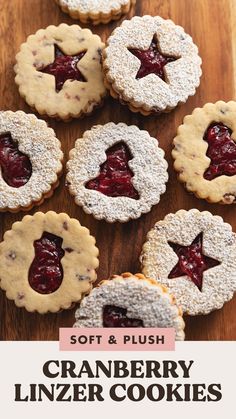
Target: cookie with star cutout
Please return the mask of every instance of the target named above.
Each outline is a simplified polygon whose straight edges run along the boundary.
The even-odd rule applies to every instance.
[[[201,59],[198,54],[198,49],[189,35],[185,33],[183,28],[174,24],[171,20],[166,20],[158,16],[154,17],[148,16],[135,17],[130,20],[125,20],[120,27],[116,28],[109,38],[103,53],[103,63],[105,78],[105,84],[113,97],[128,105],[131,111],[148,115],[154,113],[168,112],[181,103],[185,103],[189,96],[193,96],[200,83],[201,69]]]
[[[99,36],[95,35],[88,29],[82,29],[77,25],[70,26],[64,23],[57,26],[52,25],[44,29],[40,29],[33,35],[29,36],[26,42],[21,45],[20,51],[17,55],[15,69],[16,74],[15,81],[19,88],[20,95],[23,97],[30,107],[34,109],[40,114],[66,121],[72,118],[77,118],[85,114],[90,114],[97,106],[101,105],[106,92],[103,80],[101,61],[101,55],[104,45]]]
[[[236,288],[236,234],[232,232],[231,226],[218,216],[214,216],[208,211],[201,212],[196,209],[187,210],[181,210],[174,214],[168,214],[163,220],[156,223],[152,230],[148,233],[147,240],[143,247],[142,253],[140,258],[144,275],[154,278],[159,282],[166,286],[175,297],[178,304],[186,314],[192,315],[207,314],[214,310],[219,309],[232,298]]]

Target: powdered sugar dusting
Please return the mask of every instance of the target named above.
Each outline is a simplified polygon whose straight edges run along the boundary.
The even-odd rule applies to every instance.
[[[80,308],[75,312],[76,320],[75,327],[103,327],[103,310],[106,305],[113,305],[127,309],[127,316],[131,318],[141,319],[145,327],[174,327],[176,331],[176,340],[184,340],[184,331],[183,333],[184,323],[180,315],[178,307],[174,304],[171,296],[163,290],[160,286],[154,285],[146,278],[142,279],[130,274],[130,276],[126,278],[116,275],[111,281],[105,281],[98,287],[93,289],[90,294],[81,301]]]
[[[47,126],[46,122],[38,119],[33,115],[25,113],[21,111],[14,112],[10,111],[0,112],[0,134],[2,134],[10,132],[13,140],[17,141],[19,149],[21,152],[28,156],[32,165],[32,175],[27,183],[19,188],[14,188],[8,185],[0,174],[0,209],[18,209],[30,206],[33,202],[41,200],[42,196],[50,191],[52,186],[58,180],[58,175],[62,169],[62,164],[63,154],[61,150],[61,145],[53,130]]]
[[[103,126],[95,126],[89,131],[85,132],[83,138],[77,140],[74,148],[70,153],[70,159],[67,164],[68,173],[67,178],[71,194],[75,196],[75,202],[82,207],[86,213],[93,214],[96,219],[105,219],[109,222],[113,222],[118,221],[123,222],[140,217],[142,213],[146,213],[150,211],[152,205],[158,204],[161,195],[167,190],[165,185],[168,179],[167,168],[167,163],[165,159],[163,150],[158,147],[158,141],[150,136],[148,132],[139,130],[136,126],[128,126],[122,122],[117,125],[113,123],[109,123]],[[132,155],[133,159],[129,161],[129,166],[134,174],[132,181],[134,188],[139,192],[139,199],[137,200],[126,197],[109,197],[97,191],[85,188],[86,182],[96,177],[100,171],[100,166],[106,159],[106,149],[121,141],[125,142],[129,148]]]
[[[66,6],[73,11],[74,10],[78,10],[82,13],[97,12],[109,13],[113,10],[119,10],[122,6],[130,4],[130,0],[59,0],[59,4],[62,6]]]
[[[190,315],[203,314],[207,314],[213,310],[221,308],[225,302],[231,299],[236,289],[236,236],[229,224],[224,222],[222,218],[218,216],[214,216],[208,211],[201,212],[195,209],[189,211],[181,210],[174,214],[169,214],[161,221],[157,222],[152,230],[148,233],[147,240],[143,247],[141,258],[144,274],[153,278],[167,286],[169,290],[176,298],[177,303],[182,307],[183,311]],[[203,273],[203,282],[202,291],[186,276],[171,279],[167,278],[169,274],[178,261],[178,257],[167,242],[170,241],[185,246],[190,245],[195,238],[202,232],[203,234],[203,251],[205,255],[222,262],[217,266],[208,270]]]
[[[120,27],[116,28],[108,40],[104,53],[104,66],[106,74],[106,80],[120,97],[121,99],[147,111],[162,111],[169,110],[175,107],[178,103],[185,102],[189,96],[194,95],[196,88],[200,83],[201,69],[201,59],[198,54],[198,48],[193,42],[191,37],[185,33],[183,28],[174,24],[171,20],[165,20],[158,16],[154,17],[150,16],[137,17],[124,21]],[[155,34],[157,35],[160,49],[164,54],[172,56],[179,57],[176,61],[169,63],[165,66],[166,75],[168,82],[166,82],[154,74],[150,74],[142,79],[136,79],[136,75],[140,65],[139,59],[129,52],[128,48],[148,49]]]

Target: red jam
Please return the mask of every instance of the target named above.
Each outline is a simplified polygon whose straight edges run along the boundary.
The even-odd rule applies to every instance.
[[[31,176],[32,172],[32,166],[28,156],[19,151],[17,142],[13,141],[10,133],[0,134],[0,165],[3,179],[9,186],[13,187],[18,188],[26,184],[29,180]]]
[[[53,234],[46,232],[44,232],[41,238],[34,242],[35,253],[35,257],[30,267],[29,272],[29,283],[32,288],[37,292],[41,294],[49,294],[55,292],[60,286],[62,282],[63,278],[63,269],[61,264],[61,260],[65,253],[61,246],[62,246],[63,239]]]
[[[205,256],[203,253],[202,245],[203,235],[204,234],[200,233],[189,246],[182,246],[175,243],[169,242],[169,244],[177,255],[179,259],[178,263],[175,266],[169,274],[168,278],[174,278],[182,276],[187,275],[199,289],[201,292],[202,288],[203,276],[203,272],[220,264],[220,262],[212,258]]]
[[[87,81],[78,68],[78,62],[82,59],[86,52],[85,50],[77,55],[72,56],[68,55],[65,55],[57,45],[54,45],[55,49],[55,58],[54,62],[48,65],[44,68],[40,70],[41,72],[53,75],[55,77],[56,87],[56,91],[59,92],[63,87],[64,83],[68,80],[77,80],[83,82]]]
[[[122,142],[120,142],[109,148],[106,152],[107,160],[101,165],[100,169],[100,173],[97,178],[91,180],[85,184],[86,188],[95,190],[100,192],[108,196],[113,197],[118,197],[123,196],[135,199],[139,199],[139,195],[132,184],[133,173],[130,169],[128,163],[132,158],[131,154],[126,144]]]
[[[103,314],[103,327],[117,328],[121,328],[144,327],[143,322],[142,320],[136,319],[132,319],[127,317],[127,309],[121,308],[116,306],[108,305],[104,307]]]
[[[150,74],[155,74],[159,77],[164,81],[166,81],[165,73],[164,69],[165,65],[169,63],[177,60],[178,58],[170,56],[165,55],[159,51],[157,39],[156,40],[155,35],[148,50],[132,49],[128,50],[139,59],[141,63],[140,67],[136,76],[136,79],[140,79]]]
[[[235,141],[231,137],[233,131],[222,123],[212,123],[205,132],[204,136],[204,140],[208,143],[208,147],[206,155],[211,159],[210,165],[206,170],[204,174],[204,179],[211,180],[222,175],[232,176],[236,174],[236,145]]]

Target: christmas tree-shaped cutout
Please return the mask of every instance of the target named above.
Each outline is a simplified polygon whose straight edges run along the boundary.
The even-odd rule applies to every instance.
[[[133,159],[130,151],[127,145],[123,142],[119,142],[114,145],[106,150],[106,154],[107,158],[105,162],[100,166],[100,171],[99,175],[95,178],[91,180],[85,185],[87,189],[90,189],[98,191],[108,196],[113,197],[128,197],[134,199],[139,199],[139,195],[132,183],[132,178],[134,175],[132,171],[129,166],[129,161]]]

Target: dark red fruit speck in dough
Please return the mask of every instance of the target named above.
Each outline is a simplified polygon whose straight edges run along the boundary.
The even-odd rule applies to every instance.
[[[30,160],[28,156],[19,151],[17,142],[13,141],[12,137],[10,133],[0,134],[0,163],[2,176],[5,182],[11,187],[18,188],[26,184],[29,180],[31,176],[32,172],[32,166]]]
[[[109,305],[108,305],[104,307],[103,314],[103,327],[118,328],[131,328],[144,327],[143,322],[142,320],[138,319],[134,319],[127,317],[127,309],[115,306]]]
[[[208,147],[206,155],[211,159],[210,165],[206,170],[204,174],[204,179],[211,180],[218,177],[222,175],[232,176],[236,174],[236,145],[235,141],[231,138],[232,130],[222,123],[212,123],[207,129],[204,135],[204,140],[208,143]]]
[[[29,283],[32,288],[37,292],[41,294],[49,294],[55,292],[60,286],[62,282],[63,278],[63,269],[61,264],[61,260],[65,253],[62,247],[62,238],[48,232],[44,232],[41,238],[34,242],[35,253],[35,257],[30,267],[29,272]]]
[[[107,160],[101,165],[100,169],[100,173],[97,178],[93,179],[86,183],[85,187],[88,189],[96,190],[108,196],[113,197],[119,197],[123,196],[135,199],[139,199],[139,195],[132,183],[133,172],[131,170],[128,163],[132,158],[131,154],[127,146],[124,142],[120,142],[109,148],[106,152]]]

